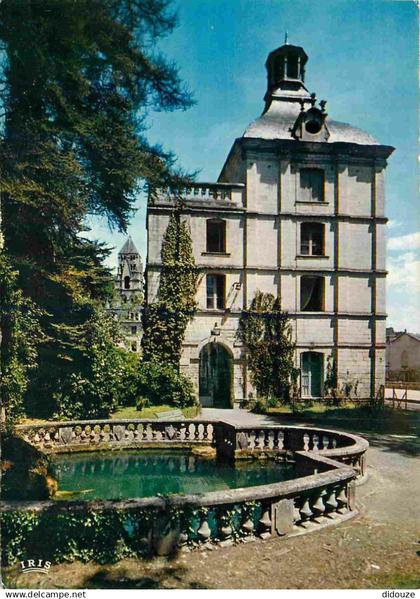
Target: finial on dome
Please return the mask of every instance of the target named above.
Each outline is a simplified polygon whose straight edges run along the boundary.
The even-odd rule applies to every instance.
[[[288,45],[288,32],[286,29],[285,33],[285,37],[284,44],[287,45]]]

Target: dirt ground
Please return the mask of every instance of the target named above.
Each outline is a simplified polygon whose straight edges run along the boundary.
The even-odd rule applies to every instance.
[[[110,566],[77,563],[52,566],[48,575],[20,573],[18,568],[9,568],[2,573],[5,587],[40,588],[200,588],[210,589],[231,588],[299,588],[420,588],[420,459],[418,431],[418,419],[413,415],[403,428],[403,434],[394,433],[378,434],[360,430],[372,442],[368,454],[369,480],[357,489],[359,515],[345,523],[308,534],[287,539],[276,538],[207,551],[196,551],[170,559],[160,558],[147,561],[128,559]]]

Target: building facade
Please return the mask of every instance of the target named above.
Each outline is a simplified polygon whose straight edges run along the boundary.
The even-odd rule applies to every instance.
[[[307,56],[302,48],[286,44],[270,54],[267,60],[267,87],[263,114],[246,129],[242,137],[235,140],[216,183],[198,183],[183,191],[183,216],[190,226],[196,263],[200,272],[197,294],[198,310],[186,333],[181,366],[195,383],[202,405],[227,406],[231,397],[237,403],[255,396],[246,367],[246,353],[237,336],[241,311],[249,306],[257,289],[280,297],[282,308],[290,317],[296,344],[295,363],[300,371],[301,397],[314,398],[323,396],[327,365],[334,360],[339,388],[350,385],[360,398],[375,395],[385,378],[385,277],[385,235],[384,174],[387,159],[394,148],[381,145],[368,134],[352,126],[329,119],[324,100],[318,104],[315,95],[309,93],[304,84]],[[146,301],[155,301],[159,281],[161,244],[175,200],[172,190],[161,190],[149,198],[147,218],[148,246],[146,277]]]
[[[420,382],[420,336],[406,331],[396,332],[392,328],[387,329],[386,348],[386,357],[387,379],[391,381],[416,382]]]
[[[141,324],[141,310],[144,296],[143,273],[142,259],[131,237],[128,238],[118,254],[118,262],[117,273],[115,279],[115,299],[110,310],[120,322],[124,336],[123,344],[126,349],[135,352],[140,352],[141,348],[142,327]]]

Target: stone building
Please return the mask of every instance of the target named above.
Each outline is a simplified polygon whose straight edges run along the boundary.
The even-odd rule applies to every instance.
[[[117,273],[115,279],[115,299],[112,305],[109,309],[121,323],[124,334],[124,345],[127,349],[135,352],[139,352],[141,348],[141,338],[142,334],[141,319],[141,309],[143,301],[143,269],[141,257],[131,237],[128,237],[118,255],[118,262]]]
[[[196,385],[202,405],[227,406],[231,397],[238,403],[255,395],[246,366],[244,349],[236,337],[242,308],[249,306],[257,289],[281,297],[282,309],[290,315],[296,345],[295,365],[300,368],[301,395],[310,399],[323,396],[327,364],[334,356],[339,388],[351,384],[360,398],[374,395],[385,378],[385,277],[385,238],[384,171],[393,147],[381,145],[367,133],[350,125],[329,119],[324,101],[317,103],[315,95],[309,93],[304,84],[307,56],[303,48],[286,44],[269,54],[267,61],[267,87],[263,114],[247,127],[242,137],[235,140],[216,183],[198,183],[182,191],[184,198],[183,216],[190,226],[196,263],[200,271],[197,293],[198,311],[186,334],[181,365]],[[148,246],[146,277],[147,301],[153,301],[158,287],[161,243],[175,202],[172,190],[160,190],[149,197],[147,218]]]
[[[406,331],[396,332],[392,328],[387,329],[386,346],[386,357],[387,379],[395,381],[414,382],[420,382],[420,336]]]

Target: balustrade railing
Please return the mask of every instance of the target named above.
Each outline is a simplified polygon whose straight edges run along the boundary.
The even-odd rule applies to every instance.
[[[149,203],[150,205],[176,201],[184,201],[188,202],[197,200],[201,201],[222,200],[242,204],[243,184],[217,183],[192,183],[191,185],[177,188],[168,187],[156,189],[150,192],[149,197]]]
[[[115,420],[93,421],[79,421],[56,423],[45,425],[22,425],[15,427],[22,437],[42,450],[49,451],[67,451],[70,447],[85,448],[99,446],[140,446],[150,444],[168,443],[173,444],[212,444],[214,440],[214,427],[212,422],[193,420],[167,421],[151,420]]]
[[[32,426],[17,426],[18,430],[23,437],[45,451],[63,451],[101,449],[111,446],[131,447],[181,443],[215,445],[219,456],[227,458],[258,456],[263,453],[294,459],[298,478],[270,484],[190,495],[171,495],[121,501],[72,501],[4,502],[0,508],[2,512],[29,511],[39,514],[38,524],[42,529],[44,517],[49,522],[63,511],[75,511],[82,520],[96,510],[117,510],[125,515],[127,527],[121,519],[124,529],[121,533],[125,543],[134,529],[133,551],[138,551],[140,535],[147,550],[163,555],[175,549],[188,550],[197,546],[205,547],[215,543],[223,546],[259,537],[265,539],[273,535],[289,535],[350,517],[355,510],[355,479],[364,473],[364,457],[368,444],[364,439],[347,433],[311,428],[286,426],[236,427],[227,423],[193,420],[164,422],[155,420],[107,420],[103,421],[75,421]],[[32,532],[28,542],[33,542],[37,532]]]
[[[350,434],[336,431],[303,427],[281,426],[268,426],[258,427],[248,426],[240,427],[227,424],[216,428],[216,447],[219,455],[231,460],[259,454],[271,455],[302,452],[318,453],[323,456],[331,458],[355,468],[359,476],[363,476],[365,472],[365,453],[368,447],[368,442],[361,438]]]

